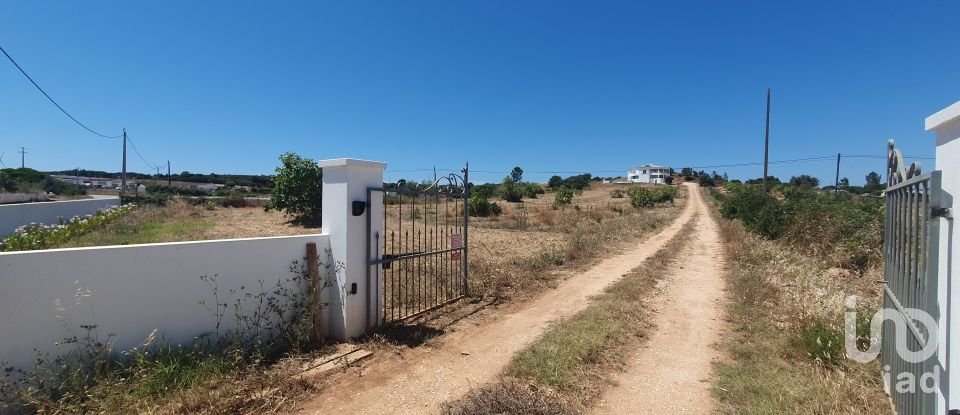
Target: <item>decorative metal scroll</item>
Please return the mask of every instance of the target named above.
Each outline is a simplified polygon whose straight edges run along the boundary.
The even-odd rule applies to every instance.
[[[910,164],[909,168],[906,168],[902,152],[896,148],[893,139],[888,139],[888,169],[887,185],[892,186],[921,175],[921,165],[918,161]]]

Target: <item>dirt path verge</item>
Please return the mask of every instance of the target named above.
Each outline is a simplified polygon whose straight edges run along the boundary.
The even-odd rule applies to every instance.
[[[721,339],[725,298],[723,247],[717,224],[708,212],[699,192],[691,192],[690,206],[694,206],[701,214],[686,256],[681,258],[679,266],[667,277],[656,308],[658,312],[657,327],[650,339],[631,357],[627,371],[614,377],[618,385],[607,391],[593,412],[600,414],[644,413],[648,414],[713,413],[715,405],[710,392],[710,379],[713,361],[720,356],[715,344]]]
[[[492,381],[499,375],[515,353],[536,339],[547,327],[549,322],[575,314],[588,306],[588,299],[642,263],[666,244],[692,217],[702,203],[697,188],[690,186],[688,190],[691,199],[678,219],[657,234],[638,243],[630,249],[602,261],[595,266],[564,281],[555,289],[530,302],[523,308],[476,327],[467,327],[447,335],[438,343],[413,350],[402,359],[381,359],[362,372],[362,376],[346,378],[303,405],[298,413],[416,414],[437,412],[443,402],[461,397],[472,387]]]

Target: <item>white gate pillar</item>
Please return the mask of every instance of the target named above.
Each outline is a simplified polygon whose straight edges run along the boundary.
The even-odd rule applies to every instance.
[[[325,310],[327,325],[327,336],[340,341],[361,336],[366,332],[369,311],[368,305],[376,303],[381,287],[366,279],[372,257],[368,256],[368,214],[370,221],[370,233],[383,234],[383,205],[381,192],[373,192],[371,204],[367,205],[368,188],[382,188],[386,163],[363,160],[342,158],[318,161],[318,166],[323,169],[322,232],[329,235],[331,251],[330,255],[336,275],[334,286],[327,288],[329,305]]]
[[[939,404],[938,413],[944,413],[950,409],[960,409],[960,306],[960,281],[954,281],[955,275],[960,268],[960,229],[955,222],[960,213],[957,202],[960,197],[960,101],[926,118],[925,129],[936,133],[936,166],[942,173],[942,182],[943,198],[952,210],[953,220],[941,218],[939,247],[940,247],[938,270],[940,293],[939,303],[942,316],[939,332],[940,350],[947,353],[939,355],[941,363],[946,370],[945,379],[941,378],[941,385],[948,385],[949,390],[942,390],[943,395]]]

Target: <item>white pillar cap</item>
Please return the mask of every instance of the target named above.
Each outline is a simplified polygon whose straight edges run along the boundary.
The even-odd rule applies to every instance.
[[[925,119],[925,130],[929,131],[937,129],[959,119],[960,119],[960,101],[959,101],[941,110]]]
[[[319,160],[317,163],[320,168],[333,167],[345,167],[350,166],[385,169],[387,167],[387,163],[367,160],[347,158],[339,158],[335,159]]]

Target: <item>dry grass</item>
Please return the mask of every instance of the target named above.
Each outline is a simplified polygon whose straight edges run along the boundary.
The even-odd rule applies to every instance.
[[[104,227],[77,238],[59,247],[76,247],[151,243],[291,235],[319,233],[319,228],[309,228],[293,224],[287,216],[277,212],[264,212],[262,208],[253,207],[241,208],[207,207],[197,206],[181,201],[173,200],[163,207],[151,206],[144,206]]]
[[[649,258],[639,267],[606,289],[604,293],[594,298],[588,308],[567,319],[553,325],[535,342],[517,354],[505,370],[506,377],[495,383],[473,391],[464,398],[447,404],[444,413],[451,414],[479,413],[483,414],[526,413],[532,408],[540,408],[528,413],[580,413],[600,396],[605,388],[610,385],[609,373],[625,367],[628,352],[637,348],[645,339],[653,312],[647,302],[652,296],[657,283],[667,272],[691,237],[696,220],[692,220],[667,245]]]
[[[533,383],[506,378],[494,385],[469,391],[466,396],[455,404],[445,406],[442,411],[442,415],[490,415],[513,414],[544,415],[561,415],[581,413],[580,406],[557,393],[544,388]]]
[[[882,387],[879,364],[875,362],[864,365],[843,358],[841,344],[816,346],[813,351],[804,340],[817,333],[843,333],[844,297],[854,293],[861,297],[861,306],[873,312],[879,305],[880,286],[875,284],[877,270],[870,271],[863,278],[829,269],[827,263],[804,256],[794,249],[749,233],[738,224],[718,218],[732,269],[728,275],[728,286],[733,300],[728,312],[733,330],[720,345],[730,360],[715,364],[714,393],[720,403],[719,412],[730,414],[767,414],[771,413],[836,414],[887,413],[890,409]]]
[[[503,299],[529,296],[545,288],[554,287],[563,276],[560,270],[573,270],[582,268],[608,253],[620,250],[625,243],[639,239],[673,219],[687,202],[682,196],[672,205],[659,206],[651,209],[636,209],[630,206],[628,199],[615,199],[610,196],[611,185],[597,185],[574,197],[573,206],[553,210],[551,193],[520,204],[497,201],[503,206],[504,214],[499,218],[471,219],[470,249],[471,294],[480,297]],[[517,220],[523,211],[524,221]]]

